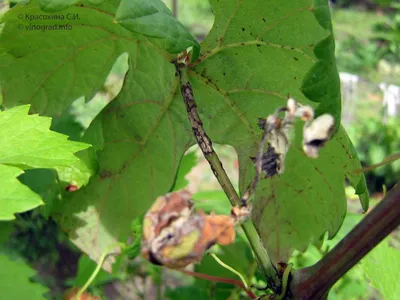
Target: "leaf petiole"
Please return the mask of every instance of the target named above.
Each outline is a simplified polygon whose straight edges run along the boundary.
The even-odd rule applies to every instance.
[[[115,243],[111,245],[110,245],[104,250],[96,267],[92,274],[84,285],[84,286],[80,288],[76,295],[75,294],[74,300],[80,300],[81,295],[82,295],[94,280],[99,272],[100,272],[101,268],[104,263],[104,262],[109,255],[113,255],[110,253],[113,248],[118,247],[124,248],[126,245],[122,243]]]
[[[232,267],[226,264],[221,260],[219,259],[215,253],[210,253],[210,254],[217,262],[219,264],[223,267],[227,269],[238,276],[240,278],[244,285],[247,290],[248,288],[248,284],[247,284],[243,275]]]

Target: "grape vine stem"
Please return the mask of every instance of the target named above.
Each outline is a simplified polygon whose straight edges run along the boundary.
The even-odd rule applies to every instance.
[[[400,225],[400,183],[397,184],[374,209],[370,212],[325,256],[313,266],[295,271],[290,286],[290,290],[292,295],[292,299],[299,299],[303,300],[314,299],[325,299],[331,287],[349,270],[396,228]]]
[[[181,91],[189,120],[191,124],[194,135],[201,150],[206,160],[209,162],[211,169],[228,198],[233,206],[235,206],[243,204],[226,173],[222,164],[216,152],[214,151],[211,140],[208,136],[204,129],[202,121],[198,113],[193,91],[192,87],[189,81],[186,66],[181,66],[175,62],[176,72],[180,79]],[[252,222],[248,221],[242,224],[241,226],[247,237],[254,253],[257,261],[261,270],[267,279],[270,287],[272,288],[280,286],[275,267],[274,267],[266,250],[263,246],[260,238]]]

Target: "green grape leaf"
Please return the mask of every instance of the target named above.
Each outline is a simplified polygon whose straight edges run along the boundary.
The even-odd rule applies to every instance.
[[[34,283],[29,280],[35,275],[35,271],[31,268],[24,262],[20,260],[16,261],[10,260],[6,255],[0,254],[0,276],[1,278],[0,283],[0,287],[3,299],[33,299],[31,300],[41,299],[39,300],[45,299],[43,295],[50,291],[45,287],[38,283]]]
[[[26,211],[34,208],[43,204],[41,197],[17,180],[17,176],[23,173],[23,171],[16,167],[4,165],[0,164],[0,220],[11,220],[15,218],[14,214]]]
[[[398,283],[398,275],[400,272],[400,251],[389,246],[388,241],[386,240],[382,242],[367,255],[362,261],[361,265],[367,277],[371,282],[372,285],[383,295],[385,300],[393,300],[397,299],[400,292],[400,287]]]
[[[80,1],[78,0],[40,0],[39,2],[41,10],[48,12],[54,12],[62,10]]]
[[[228,144],[237,149],[240,165],[240,190],[244,190],[255,175],[250,157],[255,155],[261,135],[256,118],[266,116],[285,103],[289,94],[301,103],[315,107],[318,113],[329,112],[336,118],[336,135],[322,150],[319,159],[306,158],[301,146],[301,131],[297,131],[288,154],[284,174],[261,181],[253,210],[253,220],[274,260],[286,259],[292,248],[304,250],[310,242],[328,232],[331,237],[337,232],[347,211],[343,185],[346,177],[356,187],[365,208],[368,203],[363,175],[348,173],[361,165],[344,130],[340,126],[340,97],[339,82],[334,55],[334,42],[330,25],[329,8],[327,0],[271,1],[223,1],[211,0],[216,20],[210,33],[202,44],[203,52],[197,61],[192,63],[188,71],[201,117],[208,134],[215,143]],[[0,68],[7,68],[7,72],[0,70],[0,82],[2,86],[5,106],[31,102],[34,110],[53,115],[61,113],[74,100],[83,95],[88,100],[104,81],[106,74],[117,57],[124,51],[129,55],[129,69],[121,92],[96,119],[100,123],[104,145],[97,155],[99,162],[98,175],[84,188],[74,193],[60,210],[60,222],[73,241],[93,259],[97,259],[106,247],[118,241],[126,241],[131,220],[145,212],[157,197],[171,190],[183,154],[195,142],[182,100],[174,66],[170,62],[173,57],[165,51],[166,41],[131,32],[113,21],[119,1],[108,1],[99,6],[73,6],[62,13],[79,13],[80,21],[75,23],[71,31],[51,31],[39,32],[22,29],[25,35],[14,35],[19,13],[26,11],[41,13],[34,1],[23,7],[17,7],[5,16],[6,23],[1,37]],[[23,75],[27,78],[24,89],[15,89]],[[30,48],[26,47],[26,38],[31,41]]]
[[[219,259],[226,264],[232,267],[246,278],[250,275],[251,272],[255,272],[255,268],[253,267],[254,259],[251,249],[248,244],[241,235],[238,235],[234,243],[226,246],[213,248],[212,252],[215,252]],[[236,279],[241,280],[238,276],[229,270],[220,265],[214,258],[209,255],[206,255],[200,264],[196,264],[195,268],[196,272],[217,276]]]
[[[29,105],[24,105],[0,112],[0,143],[2,146],[0,149],[0,164],[14,165],[23,169],[34,168],[48,168],[65,167],[78,161],[78,158],[72,153],[88,148],[89,144],[68,141],[67,136],[54,132],[50,131],[51,118],[34,115],[28,115]]]
[[[167,50],[168,52],[177,54],[190,47],[193,47],[193,54],[192,59],[193,61],[197,59],[200,51],[200,46],[196,40],[175,17],[174,18],[171,12],[163,2],[159,0],[122,0],[120,5],[116,13],[116,19],[119,24],[132,31],[141,34],[151,37],[160,38],[164,38],[168,41]]]
[[[28,186],[31,190],[39,195],[44,202],[43,210],[43,214],[46,218],[50,217],[54,207],[61,198],[61,188],[58,182],[57,173],[55,170],[49,169],[30,169],[25,171],[25,173],[20,176],[19,179],[24,185]]]
[[[4,106],[9,107],[31,102],[33,111],[53,116],[61,114],[72,102],[82,96],[86,99],[91,99],[102,86],[105,78],[115,61],[122,53],[129,52],[133,58],[137,50],[143,47],[153,48],[170,60],[173,58],[166,52],[178,53],[190,46],[194,47],[193,59],[198,55],[199,47],[195,40],[171,14],[161,1],[130,1],[122,2],[117,15],[124,19],[118,24],[112,22],[119,0],[105,1],[101,6],[90,1],[68,7],[77,1],[72,0],[42,1],[38,3],[47,10],[63,10],[54,14],[44,13],[35,0],[26,5],[18,5],[8,12],[3,19],[4,27],[0,36],[0,83],[4,97]],[[169,40],[168,46],[162,39],[145,37],[164,34]],[[169,24],[168,31],[156,21],[159,17]],[[149,15],[140,17],[134,14],[139,5],[141,13]],[[24,89],[17,88],[21,82],[23,77]],[[159,15],[152,13],[154,9],[159,10]],[[131,33],[132,27],[141,27]],[[26,47],[26,40],[29,40],[29,47]],[[89,62],[93,66],[87,69]],[[142,47],[137,47],[140,42]],[[48,99],[59,99],[54,101]]]
[[[180,163],[179,169],[178,169],[174,185],[172,189],[172,191],[176,191],[184,188],[188,185],[188,181],[185,177],[197,163],[197,157],[195,152],[191,152],[191,153],[184,155]]]
[[[0,222],[0,251],[3,252],[3,248],[4,246],[10,238],[12,233],[13,233],[15,223],[11,222]]]
[[[98,169],[97,160],[97,151],[102,149],[104,141],[103,139],[101,123],[97,120],[95,120],[90,127],[85,131],[84,135],[81,140],[86,143],[93,145],[91,148],[80,151],[74,154],[80,159],[74,163],[66,167],[60,167],[56,168],[58,175],[59,180],[62,184],[64,189],[68,185],[73,184],[80,188],[86,185],[93,174],[96,174]]]
[[[46,12],[55,12],[60,11],[69,7],[74,4],[75,4],[79,2],[83,2],[84,1],[76,0],[39,0],[39,4],[41,9]],[[102,4],[105,0],[88,0],[86,1],[92,5],[98,5]]]
[[[238,236],[233,244],[222,247],[214,247],[212,251],[215,252],[219,259],[226,264],[232,267],[241,274],[245,279],[250,278],[253,276],[256,270],[256,264],[250,248],[247,242],[240,236]],[[195,265],[195,271],[199,273],[206,274],[219,277],[235,279],[241,281],[241,279],[234,273],[220,265],[213,257],[207,255],[202,259],[201,263]],[[215,299],[228,299],[233,290],[237,288],[237,287],[231,284],[217,283],[201,279],[196,279],[196,286],[208,290],[213,289]]]
[[[228,198],[224,192],[220,190],[215,191],[199,191],[193,195],[193,199],[195,202],[195,208],[197,209],[199,208],[208,213],[213,212],[217,214],[223,214],[228,215],[231,210],[231,205]]]
[[[330,22],[328,2],[306,0],[293,2],[271,1],[266,5],[260,1],[239,1],[234,5],[227,6],[228,1],[211,1],[215,12],[215,23],[210,33],[202,44],[204,54],[200,56],[200,61],[189,74],[198,106],[202,108],[202,115],[206,131],[214,142],[232,145],[238,153],[240,165],[240,187],[243,192],[254,176],[254,166],[249,157],[255,156],[261,133],[257,126],[257,118],[266,116],[286,104],[287,94],[303,104],[315,107],[318,113],[328,112],[335,117],[337,134],[322,150],[318,159],[307,158],[301,147],[301,130],[296,126],[296,137],[287,154],[284,174],[260,181],[253,209],[253,221],[261,235],[263,242],[274,261],[286,260],[293,247],[304,251],[309,243],[328,231],[330,239],[338,231],[346,213],[346,201],[344,191],[344,181],[347,176],[353,185],[359,187],[358,192],[363,200],[364,208],[368,206],[364,175],[351,175],[349,171],[361,165],[344,130],[340,126],[340,98],[339,81],[334,54],[334,43]]]
[[[35,115],[28,115],[29,105],[21,106],[5,111],[0,111],[0,142],[2,146],[0,150],[0,186],[0,220],[10,220],[15,218],[14,213],[24,212],[43,204],[41,197],[19,181],[16,177],[24,173],[22,169],[39,168],[50,168],[65,167],[78,161],[78,158],[73,155],[74,152],[87,148],[90,145],[69,141],[66,136],[49,130],[51,119],[46,117],[42,117]],[[55,196],[56,191],[51,188],[49,191],[43,190],[36,185],[34,180],[30,180],[33,185],[33,190],[38,192],[46,198]],[[52,178],[46,177],[46,182],[53,181],[55,177],[53,173]],[[29,175],[25,174],[21,180],[27,179]],[[49,192],[52,195],[44,195]]]
[[[25,5],[18,5],[11,9],[2,19],[4,25],[0,37],[0,84],[3,97],[3,104],[6,108],[28,103],[32,104],[31,111],[52,116],[59,116],[78,98],[92,99],[96,92],[102,87],[109,72],[120,55],[127,52],[133,59],[140,48],[151,49],[169,61],[173,58],[162,47],[162,41],[156,40],[151,42],[147,37],[132,32],[113,22],[116,9],[120,1],[116,0],[106,1],[99,6],[86,2],[72,6],[55,14],[47,14],[40,9],[38,1],[33,0]],[[55,29],[46,30],[47,26],[59,26]],[[65,4],[71,2],[59,0],[58,3]],[[24,88],[18,88],[23,82]]]

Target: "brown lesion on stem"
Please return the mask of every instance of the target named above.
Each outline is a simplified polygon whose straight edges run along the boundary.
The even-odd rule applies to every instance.
[[[181,91],[188,115],[189,120],[192,126],[192,129],[198,143],[198,144],[204,155],[209,155],[215,153],[212,146],[212,142],[206,133],[203,127],[203,124],[198,114],[197,110],[197,106],[194,100],[192,85],[188,82],[182,85]]]
[[[213,148],[212,142],[204,129],[202,121],[198,113],[193,90],[188,78],[187,71],[190,59],[186,53],[171,62],[176,66],[176,75],[180,77],[181,91],[188,117],[192,127],[193,132],[198,144],[204,155],[205,159],[209,162],[211,169],[234,208],[231,210],[233,211],[239,207],[247,207],[250,203],[243,202],[236,191],[224,169],[222,164],[217,154]],[[241,225],[248,239],[258,264],[267,281],[273,283],[269,286],[274,290],[274,287],[279,287],[281,283],[276,270],[271,261],[252,222],[247,221],[242,223]]]
[[[212,143],[203,126],[203,123],[198,113],[196,101],[195,102],[193,89],[187,77],[187,64],[189,60],[187,56],[183,56],[172,62],[176,68],[176,73],[180,80],[181,88],[181,92],[189,120],[190,121],[193,133],[202,152],[205,158],[209,163],[212,171],[216,177],[219,183],[228,197],[233,207],[234,206],[240,204],[240,199],[227,175],[217,154],[214,150]]]

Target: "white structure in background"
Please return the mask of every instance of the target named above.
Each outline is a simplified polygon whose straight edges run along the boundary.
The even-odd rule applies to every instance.
[[[400,114],[400,87],[395,85],[389,85],[385,83],[382,83],[378,85],[384,95],[383,100],[383,104],[386,109],[385,118],[384,122],[389,117],[394,117]]]
[[[372,91],[378,88],[373,84],[364,80],[357,75],[344,72],[340,72],[342,104],[342,122],[345,126],[351,123],[357,108],[357,101],[361,100],[358,94],[358,89],[362,93],[362,89],[367,87]],[[384,109],[383,122],[386,122],[387,118],[392,118],[400,115],[400,86],[393,85],[385,83],[380,83],[379,88],[383,94],[383,105]]]
[[[344,72],[340,72],[341,89],[342,103],[342,123],[347,125],[351,122],[353,114],[356,108],[357,90],[358,84],[361,78],[357,75]]]

